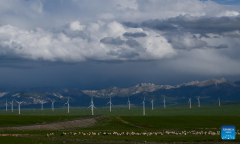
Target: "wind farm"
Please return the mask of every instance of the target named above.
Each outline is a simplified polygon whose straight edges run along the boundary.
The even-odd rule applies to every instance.
[[[67,140],[71,141],[72,137],[76,140],[85,139],[90,143],[97,143],[102,142],[107,143],[110,141],[121,143],[122,137],[130,142],[149,142],[154,143],[158,141],[165,142],[174,142],[174,140],[191,142],[196,140],[203,142],[210,139],[214,139],[214,141],[220,141],[219,134],[222,122],[228,123],[229,118],[231,119],[231,123],[238,127],[240,126],[237,119],[240,117],[239,110],[235,109],[240,107],[237,103],[229,105],[230,102],[223,102],[223,106],[219,107],[219,101],[211,103],[202,103],[200,108],[199,96],[196,96],[195,102],[190,98],[184,103],[175,104],[167,103],[166,96],[158,96],[164,98],[160,100],[147,99],[144,95],[141,105],[136,105],[137,103],[132,98],[131,109],[129,108],[130,98],[132,97],[128,97],[128,102],[125,101],[125,105],[111,105],[114,99],[110,96],[107,103],[112,106],[100,106],[96,109],[93,96],[90,97],[90,106],[86,107],[71,107],[71,113],[69,113],[69,104],[71,99],[69,96],[65,97],[66,103],[68,110],[58,106],[59,105],[57,100],[50,100],[49,104],[46,103],[44,110],[40,109],[34,110],[31,108],[20,108],[20,106],[23,102],[16,101],[19,111],[10,111],[2,110],[0,114],[0,121],[5,122],[0,124],[0,139],[2,135],[23,137],[26,141],[34,139],[34,141],[48,143],[50,139],[53,141],[63,142]],[[25,119],[28,123],[20,123],[17,121]],[[58,107],[54,109],[54,102]],[[147,100],[150,105],[145,105]],[[9,120],[14,118],[14,120],[10,122]],[[240,141],[237,137],[236,142]],[[146,124],[150,121],[153,121],[149,124]],[[217,121],[221,118],[221,122]],[[28,136],[30,132],[32,136]],[[154,101],[156,104],[152,105]]]
[[[59,143],[112,144],[190,144],[194,143],[217,144],[240,143],[240,41],[240,0],[235,0],[1,0],[0,9],[0,144],[55,144]]]

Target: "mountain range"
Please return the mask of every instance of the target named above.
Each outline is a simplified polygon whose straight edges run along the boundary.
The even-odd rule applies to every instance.
[[[70,97],[70,105],[73,107],[84,107],[88,106],[91,98],[93,96],[95,105],[99,107],[105,106],[108,101],[110,96],[112,97],[112,101],[114,105],[126,105],[128,97],[133,105],[140,105],[144,97],[146,98],[146,104],[150,106],[150,102],[152,99],[155,101],[155,105],[162,105],[163,98],[165,97],[167,104],[171,104],[186,103],[190,97],[197,102],[197,97],[201,96],[201,102],[205,103],[209,103],[216,102],[219,97],[223,101],[236,101],[240,99],[240,81],[232,82],[225,80],[227,79],[221,78],[223,79],[213,79],[202,81],[194,81],[180,84],[175,86],[167,85],[157,85],[150,83],[144,83],[138,84],[132,87],[127,88],[123,88],[113,87],[105,89],[97,90],[86,90],[74,89],[51,87],[23,88],[0,88],[0,107],[4,107],[6,100],[10,101],[15,100],[20,101],[24,101],[23,106],[27,108],[39,106],[42,99],[47,107],[50,107],[52,99],[56,100],[55,107],[63,107],[66,102],[68,97]]]

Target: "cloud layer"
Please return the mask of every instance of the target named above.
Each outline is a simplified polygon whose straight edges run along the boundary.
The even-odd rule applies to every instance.
[[[101,21],[95,23],[91,23],[87,25],[81,25],[79,21],[74,21],[59,29],[55,32],[51,31],[47,31],[40,28],[33,30],[24,30],[8,25],[0,26],[0,40],[1,56],[23,58],[33,60],[35,60],[73,62],[78,62],[90,60],[100,60],[98,61],[107,60],[148,60],[161,59],[166,57],[170,57],[176,54],[174,50],[164,37],[159,38],[155,38],[155,35],[160,35],[153,31],[148,31],[148,37],[143,33],[141,28],[137,29],[128,28],[124,27],[119,23],[115,21],[106,23]],[[157,50],[160,53],[156,53]]]
[[[112,62],[121,61],[127,62],[132,61],[142,62],[143,61],[159,61],[163,60],[170,63],[168,67],[174,67],[181,64],[187,72],[194,65],[211,67],[203,63],[211,64],[212,60],[217,60],[212,64],[217,65],[219,64],[228,65],[229,62],[236,63],[240,62],[236,55],[239,51],[240,24],[239,5],[224,6],[212,1],[186,0],[151,0],[147,1],[143,0],[104,0],[98,1],[84,0],[54,1],[41,0],[25,1],[3,0],[0,9],[1,22],[0,23],[0,58],[7,60],[17,59],[20,60],[54,62],[62,62],[66,63],[96,61]],[[233,67],[228,66],[229,71],[219,70],[226,74],[233,74]],[[196,56],[199,51],[204,56],[202,60]],[[234,73],[240,72],[240,68],[235,68]],[[224,57],[226,61],[219,61]],[[203,68],[196,68],[201,72]]]

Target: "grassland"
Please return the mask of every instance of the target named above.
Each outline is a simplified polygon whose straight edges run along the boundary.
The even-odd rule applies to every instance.
[[[240,116],[240,105],[228,105],[220,106],[204,105],[200,107],[200,108],[194,105],[193,105],[191,109],[189,108],[188,104],[182,105],[175,105],[169,106],[165,109],[162,107],[156,107],[152,111],[150,107],[146,107],[146,116]],[[56,109],[53,112],[50,108],[42,110],[38,109],[21,109],[21,115],[40,116],[55,116],[53,115],[60,116],[82,116],[91,115],[91,110],[86,108],[70,108],[70,112],[68,115],[67,110],[68,109]],[[112,111],[110,112],[108,107],[94,109],[94,114],[97,115],[120,116],[142,116],[143,112],[141,107],[132,107],[130,110],[126,107],[117,107],[113,106]],[[12,113],[9,109],[8,111],[2,110],[0,111],[0,115],[18,115],[18,110],[15,109]]]
[[[187,130],[208,131],[210,130],[215,131],[219,131],[222,125],[235,125],[237,129],[240,129],[240,105],[233,105],[217,106],[205,105],[200,108],[193,106],[191,110],[187,105],[180,105],[176,106],[169,106],[165,109],[161,107],[157,107],[152,110],[150,108],[146,108],[146,116],[142,116],[142,107],[134,107],[129,110],[127,107],[113,107],[112,112],[109,112],[109,108],[99,108],[95,109],[95,115],[106,115],[103,117],[98,119],[94,126],[78,129],[73,129],[63,130],[66,132],[72,131],[73,132],[101,132],[125,131],[144,132],[149,132],[167,130],[173,130],[178,131]],[[62,143],[63,141],[69,143],[76,143],[80,142],[89,143],[96,143],[100,142],[105,143],[141,143],[144,141],[155,143],[169,142],[187,142],[191,143],[204,142],[222,142],[220,136],[201,136],[197,135],[195,136],[191,135],[181,136],[172,135],[156,136],[105,136],[81,136],[83,135],[72,136],[68,135],[63,137],[59,135],[64,131],[1,131],[0,133],[16,133],[39,134],[39,135],[28,137],[21,137],[12,139],[5,137],[0,137],[0,141],[12,143],[15,141],[24,141],[24,143]],[[57,109],[53,112],[49,109],[41,110],[31,109],[21,110],[21,115],[18,115],[16,109],[13,113],[10,111],[1,111],[0,116],[0,126],[6,126],[21,125],[55,121],[77,118],[91,115],[90,109],[82,108],[72,108],[69,115],[66,109]],[[45,133],[51,133],[55,133],[54,137],[46,138]],[[123,120],[129,122],[130,124],[123,123],[122,121],[117,118],[118,116]],[[240,137],[237,136],[235,141],[230,142],[240,142]],[[135,125],[140,126],[140,127],[133,126]]]
[[[56,122],[65,120],[69,120],[79,118],[84,116],[36,116],[18,115],[3,115],[5,116],[0,116],[0,127],[18,126],[28,125],[37,124],[47,123],[52,122]]]

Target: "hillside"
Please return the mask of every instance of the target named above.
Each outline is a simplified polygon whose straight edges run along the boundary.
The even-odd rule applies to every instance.
[[[120,88],[114,87],[106,89],[98,90],[88,90],[72,89],[52,87],[23,88],[16,88],[8,89],[0,88],[0,104],[3,108],[7,98],[8,102],[13,100],[24,101],[23,106],[27,108],[34,107],[40,107],[41,101],[45,102],[44,103],[45,107],[51,107],[51,100],[55,100],[55,107],[63,107],[66,102],[68,97],[70,97],[70,107],[84,107],[88,106],[90,101],[90,97],[94,97],[94,102],[96,106],[105,106],[111,96],[114,105],[126,105],[128,97],[129,97],[132,104],[137,105],[141,105],[144,96],[146,99],[146,105],[150,105],[150,101],[153,99],[156,105],[162,105],[163,98],[166,97],[166,104],[186,103],[191,96],[193,102],[197,101],[196,97],[199,96],[201,97],[201,102],[205,102],[208,103],[216,101],[219,97],[223,101],[236,101],[240,99],[240,86],[239,82],[231,82],[224,79],[216,80],[218,79],[209,79],[211,80],[199,81],[194,81],[180,84],[175,86],[167,85],[158,85],[147,83],[142,83],[132,87],[126,88]],[[14,102],[15,107],[17,102]]]

